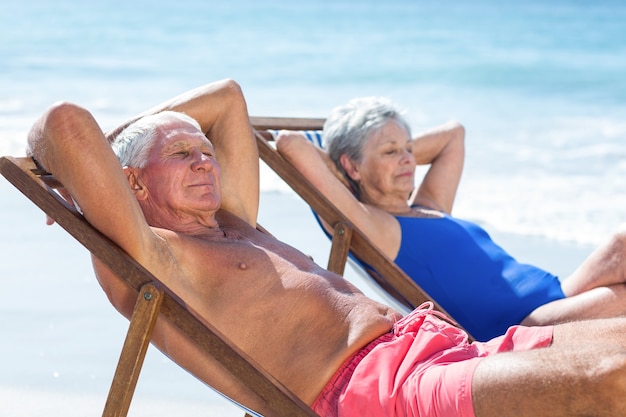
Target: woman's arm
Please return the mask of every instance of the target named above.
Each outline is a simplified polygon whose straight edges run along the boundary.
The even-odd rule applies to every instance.
[[[465,152],[464,147],[465,129],[460,123],[452,121],[424,132],[415,137],[413,143],[413,153],[418,165],[431,165],[414,195],[409,203],[422,205],[443,211],[447,213],[451,212],[463,169]]]
[[[276,139],[277,149],[316,189],[336,206],[343,214],[388,256],[393,258],[397,253],[400,241],[400,232],[398,223],[389,213],[374,207],[362,203],[356,199],[349,189],[346,183],[341,181],[341,175],[325,152],[313,144],[298,132],[280,131]],[[333,232],[327,227],[328,232]]]

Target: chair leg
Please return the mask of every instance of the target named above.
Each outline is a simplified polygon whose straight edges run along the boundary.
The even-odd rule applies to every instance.
[[[331,251],[329,257],[328,265],[327,269],[338,274],[343,276],[351,242],[353,228],[350,225],[344,222],[338,222],[334,227],[334,231],[332,240]]]
[[[158,316],[163,298],[163,290],[148,282],[140,289],[136,304],[130,322],[129,328],[107,399],[103,413],[103,417],[123,417],[127,415],[141,369],[148,347],[156,320]]]

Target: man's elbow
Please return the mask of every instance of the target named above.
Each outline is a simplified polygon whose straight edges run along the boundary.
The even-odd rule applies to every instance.
[[[73,103],[64,101],[60,101],[50,106],[44,115],[43,122],[43,128],[45,133],[76,133],[77,125],[92,117],[90,113],[84,108]],[[60,141],[68,136],[63,135],[58,135]]]
[[[241,103],[245,103],[245,99],[244,97],[243,90],[239,84],[233,79],[227,78],[208,85],[207,86],[208,89],[212,89],[216,87],[219,92],[222,99],[226,99],[231,103],[237,102]]]
[[[46,158],[45,152],[52,146],[62,144],[62,142],[74,137],[80,121],[90,116],[89,112],[85,109],[73,103],[65,101],[59,101],[50,106],[33,126],[28,136],[28,154],[43,162]]]

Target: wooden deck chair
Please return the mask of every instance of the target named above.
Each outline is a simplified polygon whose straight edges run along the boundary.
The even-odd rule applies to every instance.
[[[137,293],[137,301],[130,322],[129,328],[104,409],[103,416],[126,416],[127,414],[155,323],[159,313],[176,326],[203,350],[219,360],[230,373],[249,388],[275,411],[274,416],[318,416],[311,409],[278,381],[261,368],[214,327],[202,323],[186,308],[183,301],[118,246],[89,224],[83,216],[56,193],[54,189],[62,186],[53,177],[37,167],[32,158],[22,158],[2,157],[0,161],[0,172],[18,189],[104,263]],[[248,413],[255,415],[259,414],[234,402]]]
[[[435,309],[446,313],[441,306],[433,300],[390,259],[379,251],[367,237],[331,202],[320,193],[317,189],[270,144],[273,139],[272,131],[281,129],[307,131],[321,130],[325,119],[309,118],[251,117],[251,122],[254,128],[261,159],[282,179],[312,208],[313,212],[333,228],[331,252],[329,259],[328,269],[343,275],[348,253],[352,254],[374,282],[401,305],[411,310],[426,302],[432,302]]]

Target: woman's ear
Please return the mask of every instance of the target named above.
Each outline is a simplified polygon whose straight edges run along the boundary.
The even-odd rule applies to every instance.
[[[339,161],[344,170],[350,179],[354,181],[360,181],[360,174],[357,166],[353,160],[346,154],[341,154]]]
[[[146,188],[141,180],[139,176],[139,170],[135,168],[128,167],[124,167],[123,169],[132,192],[138,200],[145,199],[147,195]]]

